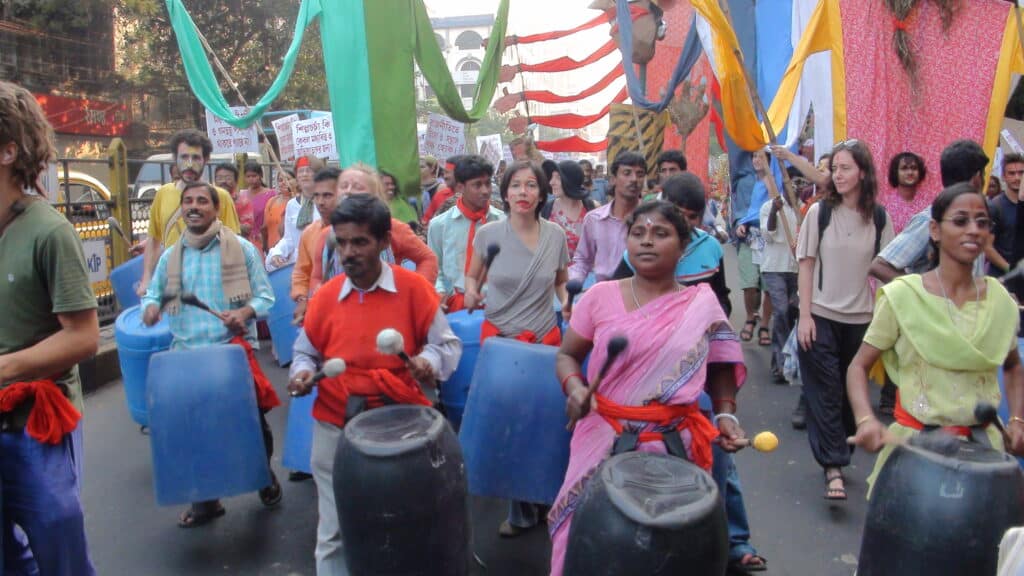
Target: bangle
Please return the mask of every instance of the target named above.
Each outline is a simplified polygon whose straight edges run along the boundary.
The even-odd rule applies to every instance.
[[[871,420],[875,419],[875,416],[872,414],[865,416],[857,420],[856,423],[855,427],[858,428],[863,424]]]
[[[740,422],[736,416],[730,413],[719,413],[713,417],[713,424],[717,426],[719,419],[724,418],[731,420],[737,425],[735,426],[740,426]]]
[[[1024,418],[1017,416],[1012,416],[1009,420],[1009,424],[1011,424],[1011,425],[1015,422],[1019,422],[1024,423]]]
[[[561,386],[563,394],[567,396],[568,394],[566,387],[569,380],[573,377],[578,377],[581,381],[586,382],[583,374],[579,372],[574,372],[565,377],[561,382]]]

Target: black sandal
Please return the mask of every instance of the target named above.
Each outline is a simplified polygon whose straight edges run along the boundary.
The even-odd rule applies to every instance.
[[[766,559],[759,555],[751,553],[745,553],[742,557],[731,560],[728,566],[729,570],[734,573],[747,574],[754,572],[761,572],[766,571],[767,565]]]
[[[771,345],[770,331],[767,327],[762,327],[758,329],[758,344],[761,346],[767,346]]]
[[[197,511],[195,507],[191,507],[183,513],[179,518],[178,526],[186,529],[198,527],[209,523],[213,520],[226,514],[226,510],[219,502],[216,507],[204,512]]]
[[[754,331],[757,325],[757,321],[756,317],[753,319],[748,320],[744,323],[744,327],[740,333],[740,339],[744,342],[750,342],[753,337]]]
[[[263,505],[267,507],[272,507],[277,505],[282,500],[283,494],[282,488],[273,472],[271,472],[272,483],[269,485],[259,490],[259,497]]]
[[[847,493],[845,487],[845,479],[841,469],[834,469],[830,474],[827,470],[825,473],[826,486],[825,499],[837,501],[843,501],[847,500]],[[836,489],[832,487],[832,483],[837,480],[840,480],[844,485]]]

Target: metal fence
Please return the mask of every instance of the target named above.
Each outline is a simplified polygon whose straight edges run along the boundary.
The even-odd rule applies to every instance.
[[[171,180],[170,171],[173,160],[129,159],[121,139],[115,139],[108,149],[108,159],[59,158],[57,162],[56,183],[48,183],[51,204],[68,218],[81,238],[92,285],[99,307],[98,311],[101,325],[111,324],[120,311],[110,280],[110,272],[131,257],[133,246],[137,253],[148,232],[150,208],[157,189]],[[273,166],[263,165],[265,175],[271,178],[266,184],[271,187],[276,176]],[[213,181],[214,162],[209,162],[204,173],[204,180]],[[110,222],[113,217],[128,238],[122,238],[114,232]],[[232,163],[239,167],[244,166],[248,156],[241,154],[234,157]]]

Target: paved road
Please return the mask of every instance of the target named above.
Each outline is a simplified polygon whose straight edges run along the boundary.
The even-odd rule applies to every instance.
[[[284,483],[284,500],[277,509],[263,509],[254,493],[224,501],[229,514],[208,526],[186,531],[175,526],[180,508],[160,508],[154,502],[148,438],[140,434],[126,411],[122,386],[118,383],[105,387],[86,398],[84,502],[91,554],[99,575],[312,575],[316,520],[315,489],[312,482]],[[799,394],[796,388],[772,384],[767,376],[768,349],[751,344],[744,345],[750,378],[740,396],[739,416],[749,435],[769,428],[780,436],[781,447],[767,456],[747,449],[736,457],[745,491],[755,545],[768,560],[770,576],[847,576],[854,573],[865,509],[865,482],[874,458],[857,453],[847,473],[850,501],[832,507],[823,499],[824,483],[821,470],[811,457],[805,434],[791,429],[788,418]],[[477,550],[489,568],[476,573],[494,576],[526,576],[547,574],[549,546],[545,530],[537,529],[515,540],[499,540],[495,532],[505,510],[498,500],[473,499],[472,512]],[[271,380],[283,391],[285,371],[275,366],[265,351],[260,359]],[[284,436],[286,409],[277,409],[269,417],[279,447]],[[275,468],[283,479],[279,451],[275,456]],[[740,320],[741,303],[736,299],[734,320]],[[735,286],[734,273],[729,284]]]

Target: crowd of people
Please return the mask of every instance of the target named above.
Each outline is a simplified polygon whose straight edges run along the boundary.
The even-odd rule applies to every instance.
[[[360,163],[335,168],[316,157],[300,157],[271,189],[258,165],[245,165],[241,190],[236,166],[216,166],[213,183],[202,180],[213,147],[203,133],[186,129],[169,140],[180,179],[162,186],[152,202],[140,292],[147,325],[167,316],[175,350],[230,343],[243,347],[250,359],[269,466],[275,441],[263,415],[282,403],[256,361],[260,322],[276,300],[267,275],[292,265],[290,294],[299,331],[286,389],[294,398],[316,390],[311,467],[319,504],[315,563],[320,576],[346,573],[333,482],[335,449],[346,422],[362,411],[393,403],[431,405],[428,391],[454,373],[463,349],[446,316],[461,310],[483,309],[482,341],[494,336],[559,347],[556,366],[573,430],[568,471],[552,507],[512,501],[498,534],[512,538],[545,522],[552,541],[551,574],[561,574],[574,511],[597,467],[612,453],[635,450],[669,453],[703,468],[715,477],[727,513],[731,568],[743,572],[764,571],[768,561],[753,547],[737,468],[730,454],[746,445],[737,409],[741,387],[750,381],[803,386],[792,424],[806,429],[811,455],[823,471],[825,499],[846,500],[844,471],[855,447],[880,452],[872,482],[891,451],[894,440],[935,428],[1024,455],[1024,374],[1016,348],[1024,281],[998,281],[1024,258],[1024,233],[1016,233],[1024,156],[1003,156],[998,193],[982,188],[989,159],[974,141],[953,141],[940,160],[941,192],[929,203],[930,168],[910,150],[891,159],[886,189],[878,177],[868,141],[843,140],[815,163],[812,149],[769,148],[751,154],[753,182],[731,191],[727,209],[713,202],[681,151],[666,150],[650,164],[640,153],[622,152],[612,159],[606,175],[589,162],[516,160],[496,167],[479,155],[420,159],[421,188],[403,191],[395,177]],[[29,92],[0,81],[0,266],[10,273],[0,296],[13,305],[0,321],[0,456],[5,546],[16,542],[22,553],[4,559],[44,574],[91,574],[79,497],[82,391],[74,365],[95,352],[99,336],[96,309],[78,237],[68,221],[45,201],[37,183],[41,167],[53,157],[52,130]],[[1007,436],[979,427],[972,410],[979,400],[998,404],[1005,394],[1010,414]],[[735,251],[744,316],[739,332],[729,322],[732,306],[725,272],[726,250]],[[196,502],[180,515],[181,527],[200,527],[225,513],[220,501]],[[742,345],[747,342],[770,349],[770,372],[748,374]],[[401,334],[406,357],[377,353],[376,337],[388,327]],[[869,379],[886,385],[878,411],[896,417],[886,428],[869,400]],[[266,507],[282,501],[282,487],[274,474],[257,495]],[[347,368],[340,377],[313,378],[328,358],[344,358]],[[631,342],[601,378],[597,376],[614,338]],[[584,288],[578,297],[567,288],[574,280]]]

